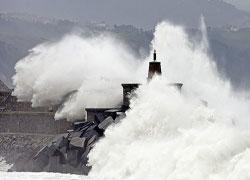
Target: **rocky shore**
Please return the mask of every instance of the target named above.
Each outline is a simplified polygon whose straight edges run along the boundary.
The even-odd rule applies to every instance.
[[[60,134],[56,136],[18,134],[0,134],[0,157],[4,157],[7,164],[14,164],[8,171],[29,172],[49,172],[70,173],[87,175],[91,169],[88,165],[88,154],[98,140],[104,136],[104,132],[110,125],[118,123],[126,116],[124,112],[117,112],[110,116],[105,116],[101,113],[95,115],[93,122],[80,122],[74,123],[71,130],[64,134]]]
[[[29,169],[27,166],[27,162],[31,161],[36,153],[43,147],[47,145],[54,138],[53,136],[39,135],[14,134],[0,134],[0,157],[4,158],[7,164],[12,164],[13,166],[8,170],[11,171],[29,171]]]

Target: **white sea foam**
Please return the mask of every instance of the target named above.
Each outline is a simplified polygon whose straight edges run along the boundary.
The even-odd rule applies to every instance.
[[[204,41],[194,44],[189,42],[187,35],[181,27],[171,25],[163,22],[157,26],[153,43],[153,47],[158,50],[158,57],[162,62],[163,76],[156,78],[150,83],[142,86],[138,89],[136,98],[132,101],[131,110],[127,112],[127,117],[121,123],[109,128],[105,133],[105,137],[98,143],[90,154],[90,163],[93,167],[90,174],[93,176],[126,180],[135,180],[139,179],[150,180],[202,180],[229,180],[250,179],[250,149],[249,113],[250,103],[246,99],[243,93],[239,94],[232,91],[230,83],[220,78],[216,70],[216,66],[207,54],[206,45]],[[184,86],[181,94],[174,88],[166,85],[171,82],[183,82]],[[207,107],[199,100],[205,100],[209,103]]]
[[[1,180],[38,180],[75,180],[100,180],[102,179],[97,179],[84,176],[78,175],[68,174],[50,173],[40,173],[22,172],[0,172],[0,174]]]
[[[5,159],[2,157],[0,157],[0,175],[2,171],[3,172],[4,172],[8,171],[9,167],[10,169],[12,165],[6,163]]]

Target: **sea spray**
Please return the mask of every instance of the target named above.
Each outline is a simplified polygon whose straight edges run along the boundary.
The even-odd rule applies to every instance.
[[[68,36],[58,43],[54,44],[44,44],[33,49],[33,53],[17,64],[16,69],[17,73],[14,79],[15,87],[15,93],[20,100],[31,100],[34,106],[55,104],[64,101],[64,108],[56,114],[58,118],[65,117],[72,119],[83,117],[83,107],[100,106],[112,106],[119,103],[118,93],[121,82],[145,82],[137,91],[137,97],[131,101],[131,108],[127,113],[127,117],[120,123],[107,129],[105,136],[90,153],[89,162],[93,167],[90,175],[99,179],[110,178],[121,180],[132,179],[177,180],[224,180],[249,179],[250,175],[248,170],[250,157],[249,149],[250,145],[249,120],[249,114],[250,104],[243,93],[234,93],[229,82],[221,78],[217,71],[216,66],[207,53],[207,41],[203,27],[203,37],[201,42],[191,42],[182,27],[172,25],[166,22],[162,22],[156,28],[152,48],[157,49],[158,55],[158,60],[162,62],[163,75],[152,80],[149,84],[145,84],[147,67],[153,53],[141,64],[126,50],[110,37],[100,37],[88,39],[84,39],[74,36]],[[181,92],[168,84],[178,82],[185,83]],[[65,101],[64,96],[77,89],[77,93],[73,94]],[[202,102],[208,102],[207,108]]]
[[[227,179],[231,173],[233,173],[231,161],[239,154],[245,152],[250,145],[250,132],[246,131],[242,131],[230,123],[223,123],[228,120],[217,118],[212,110],[195,100],[192,101],[179,93],[176,89],[169,87],[164,80],[155,79],[148,85],[143,86],[138,90],[136,100],[133,101],[131,110],[127,112],[127,118],[115,126],[108,129],[105,133],[105,138],[98,143],[90,154],[90,163],[93,167],[90,175],[107,178],[122,179],[207,179],[217,179],[213,177],[220,179]]]
[[[6,163],[5,159],[4,158],[0,156],[0,172],[5,172],[9,169],[10,169],[12,165]]]
[[[250,179],[249,167],[250,153],[249,109],[250,105],[243,94],[233,92],[229,82],[220,77],[215,65],[208,55],[203,41],[198,44],[192,44],[182,27],[176,26],[163,22],[157,26],[154,39],[152,44],[158,51],[158,58],[162,63],[163,75],[154,79],[148,84],[142,85],[137,91],[137,96],[131,101],[131,109],[126,113],[127,117],[120,123],[107,129],[105,133],[105,138],[99,141],[89,155],[89,161],[92,166],[91,176],[128,180],[146,179],[163,180],[167,179],[172,180],[225,180]],[[182,82],[184,85],[181,93],[173,87],[168,84],[173,82]],[[207,107],[201,102],[205,100],[209,103]]]
[[[133,72],[135,72],[139,65],[139,63],[122,42],[116,40],[108,35],[102,35],[95,37],[82,37],[75,35],[68,35],[59,42],[53,43],[44,43],[33,48],[28,56],[18,62],[15,67],[16,73],[13,79],[15,87],[13,95],[16,95],[19,101],[31,101],[33,107],[42,106],[51,106],[63,103],[62,107],[56,114],[55,119],[67,118],[68,120],[83,119],[85,112],[84,107],[111,107],[116,106],[121,102],[122,96],[120,92],[120,83],[130,81],[137,81],[136,77]],[[70,95],[65,101],[65,97],[73,91],[76,93]]]

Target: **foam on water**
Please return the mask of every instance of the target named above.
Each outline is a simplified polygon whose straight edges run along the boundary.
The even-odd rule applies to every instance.
[[[0,174],[1,180],[38,180],[99,180],[101,179],[97,179],[84,176],[69,174],[50,173],[40,173],[22,172],[0,172]]]

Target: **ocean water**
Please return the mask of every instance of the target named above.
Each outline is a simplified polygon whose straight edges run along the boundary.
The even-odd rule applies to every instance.
[[[6,163],[4,159],[5,158],[0,157],[0,179],[3,180],[35,180],[33,179],[40,180],[53,180],[51,179],[58,180],[97,180],[97,179],[89,177],[78,175],[67,174],[53,173],[40,173],[22,172],[7,172],[7,170],[12,166]]]

